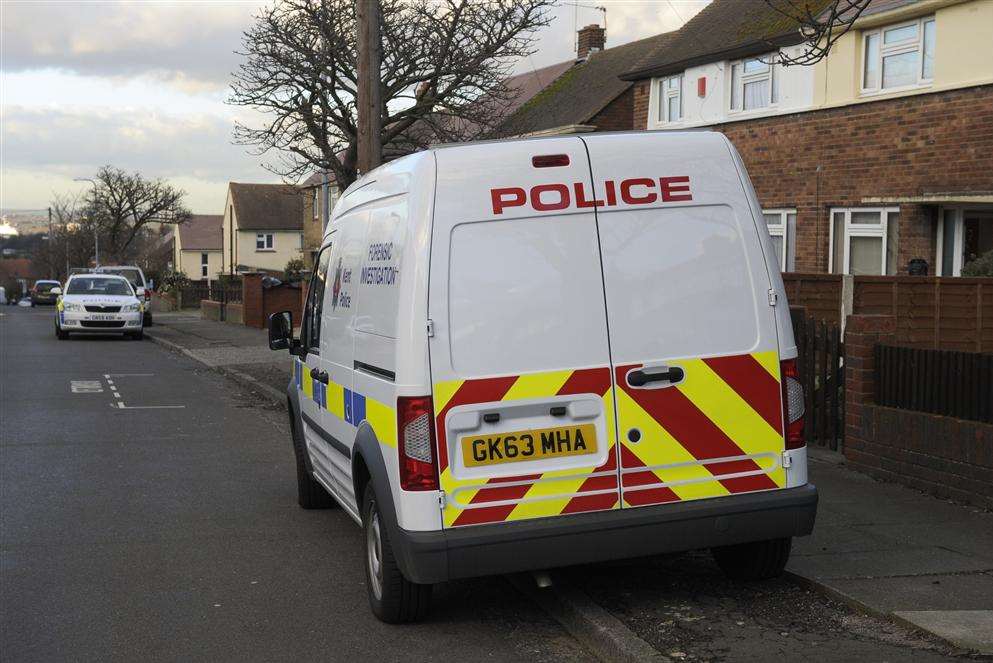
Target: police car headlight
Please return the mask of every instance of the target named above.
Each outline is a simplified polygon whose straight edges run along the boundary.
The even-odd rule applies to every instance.
[[[79,312],[83,311],[83,307],[81,304],[68,302],[63,302],[63,310],[67,312]]]
[[[122,308],[122,312],[137,312],[141,310],[141,303],[134,303],[126,305]]]

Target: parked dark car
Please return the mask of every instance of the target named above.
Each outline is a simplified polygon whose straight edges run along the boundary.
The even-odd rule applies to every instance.
[[[31,305],[33,307],[39,304],[46,304],[53,305],[57,303],[58,295],[52,293],[52,289],[62,286],[58,281],[52,280],[37,280],[30,292]]]

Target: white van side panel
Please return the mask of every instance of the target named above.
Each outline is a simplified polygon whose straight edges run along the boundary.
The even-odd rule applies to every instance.
[[[399,526],[406,530],[422,531],[442,529],[437,493],[401,491],[399,475],[396,397],[431,394],[427,341],[427,289],[430,225],[434,194],[435,168],[434,155],[427,151],[388,163],[356,182],[337,203],[327,232],[345,228],[349,217],[362,217],[363,224],[349,227],[349,238],[354,245],[355,267],[348,284],[357,314],[349,331],[355,347],[350,359],[351,389],[344,395],[348,410],[342,413],[352,431],[347,445],[351,447],[357,433],[364,425],[371,428],[380,444],[381,455],[388,474]]]

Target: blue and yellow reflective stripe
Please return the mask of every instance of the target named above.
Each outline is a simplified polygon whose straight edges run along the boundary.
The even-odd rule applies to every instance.
[[[310,376],[305,364],[299,359],[294,362],[294,381],[297,389],[313,401],[320,408],[357,428],[363,421],[368,421],[382,444],[395,448],[397,444],[396,421],[395,407],[375,400],[332,381],[326,385]]]

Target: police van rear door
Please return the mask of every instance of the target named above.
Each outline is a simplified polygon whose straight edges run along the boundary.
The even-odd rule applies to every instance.
[[[584,135],[592,166],[600,237],[616,395],[623,507],[701,499],[785,487],[779,354],[774,309],[769,300],[770,280],[758,227],[728,145],[721,133],[657,133]]]
[[[591,187],[589,164],[583,142],[574,136],[539,140],[461,146],[437,150],[437,190],[431,244],[429,311],[433,332],[429,345],[445,528],[487,524],[618,508],[619,500],[607,328],[595,217],[590,203]]]

